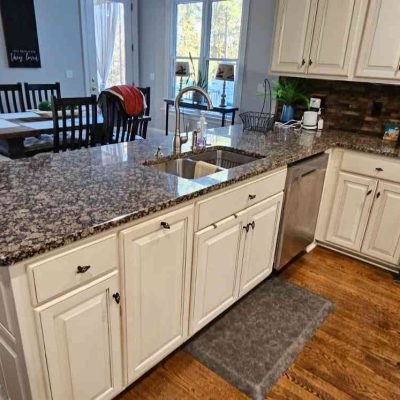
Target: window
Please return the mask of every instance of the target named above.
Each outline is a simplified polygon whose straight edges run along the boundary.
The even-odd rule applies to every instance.
[[[206,86],[214,104],[220,104],[223,85],[223,81],[215,79],[219,63],[235,65],[235,82],[226,81],[226,105],[233,105],[239,88],[240,76],[240,52],[243,6],[244,0],[174,0],[173,18],[172,53],[174,66],[176,61],[185,61],[190,63],[191,77],[182,79],[182,87],[188,86],[194,83]],[[175,76],[175,67],[171,71],[171,94],[175,97],[180,88],[181,78]]]

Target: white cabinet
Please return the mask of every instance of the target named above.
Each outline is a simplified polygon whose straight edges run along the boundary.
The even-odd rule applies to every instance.
[[[369,4],[368,14],[366,19],[356,72],[357,77],[389,79],[400,79],[400,72],[399,68],[400,60],[400,0],[372,0]]]
[[[76,400],[99,399],[111,399],[122,389],[121,329],[120,331],[120,306],[113,296],[119,292],[118,273],[114,273],[88,288],[64,298],[38,310],[43,333],[43,338],[52,399],[57,400],[72,399]]]
[[[400,260],[400,185],[386,182],[380,181],[378,187],[367,230],[362,248],[362,252],[367,255],[386,261],[393,264],[398,264]]]
[[[240,278],[240,267],[242,262],[243,252],[242,232],[247,222],[247,212],[242,212],[210,226],[195,234],[194,245],[194,258],[192,296],[191,334],[195,333],[237,300],[238,286],[238,278]]]
[[[271,72],[283,72],[299,74],[305,74],[307,70],[314,22],[317,4],[317,0],[279,0],[277,15],[275,26],[275,36]]]
[[[271,72],[298,75],[308,74],[312,75],[349,76],[349,69],[354,50],[361,9],[364,0],[279,0],[276,18],[274,47]]]
[[[128,380],[131,382],[184,342],[188,335],[189,305],[189,294],[191,262],[193,227],[193,207],[185,207],[176,211],[133,227],[122,232],[125,274],[126,317]]]
[[[377,184],[377,180],[348,173],[340,172],[338,180],[336,193],[334,201],[326,238],[330,242],[352,250],[360,251],[361,245],[367,224],[370,211],[372,205]]]
[[[309,59],[308,74],[348,76],[350,62],[353,52],[355,34],[360,8],[360,1],[356,0],[319,0],[312,40],[311,51]]]
[[[248,229],[246,237],[243,264],[241,274],[240,287],[240,291],[239,295],[242,296],[264,279],[272,272],[281,212],[283,197],[283,192],[252,207],[247,210],[248,218]]]
[[[195,245],[193,269],[192,311],[191,322],[191,334],[195,333],[227,308],[239,298],[253,288],[272,272],[283,197],[282,192],[224,220],[210,226],[195,234]]]

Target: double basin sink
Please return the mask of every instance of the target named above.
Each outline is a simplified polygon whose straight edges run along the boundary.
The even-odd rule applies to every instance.
[[[205,173],[200,176],[205,176],[251,162],[256,160],[259,158],[227,150],[221,150],[210,150],[195,154],[184,156],[184,154],[181,158],[170,160],[156,161],[145,164],[159,171],[188,179],[194,179],[200,177],[196,171],[196,167],[201,160],[203,169],[201,170],[206,171],[209,169],[210,173]],[[209,164],[209,167],[204,168],[205,163]]]

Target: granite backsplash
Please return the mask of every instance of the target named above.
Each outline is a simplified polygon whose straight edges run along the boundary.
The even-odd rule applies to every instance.
[[[383,135],[385,123],[400,123],[400,85],[389,85],[368,83],[325,80],[288,78],[283,79],[296,79],[304,84],[310,96],[324,97],[325,107],[323,114],[325,128],[372,134]],[[302,105],[296,106],[296,119],[300,119],[305,108]],[[280,115],[281,105],[278,105],[278,115]]]

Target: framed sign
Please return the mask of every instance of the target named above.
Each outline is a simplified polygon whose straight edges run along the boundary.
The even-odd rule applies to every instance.
[[[4,34],[9,67],[16,68],[40,68],[41,66],[39,47],[38,41],[36,21],[33,0],[0,0],[0,9],[2,18]]]

